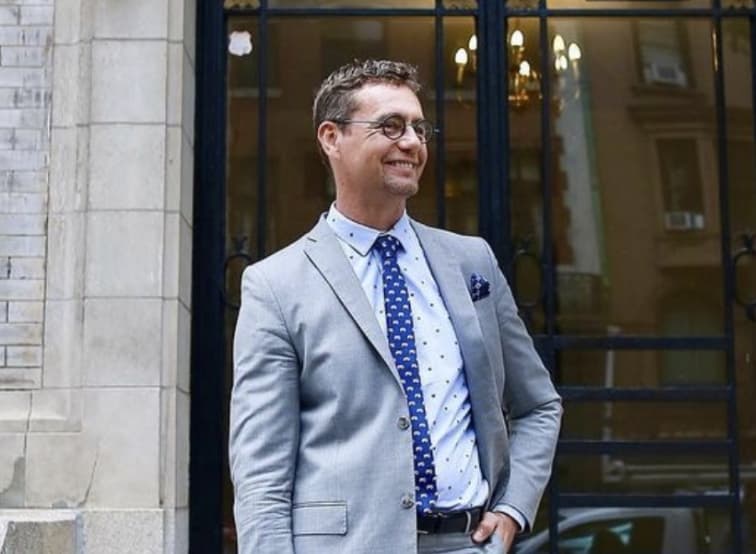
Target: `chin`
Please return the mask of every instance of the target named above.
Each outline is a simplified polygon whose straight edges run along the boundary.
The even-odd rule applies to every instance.
[[[407,198],[415,195],[419,190],[419,183],[416,181],[410,181],[406,182],[400,182],[386,183],[386,187],[391,193],[395,195],[400,196]]]

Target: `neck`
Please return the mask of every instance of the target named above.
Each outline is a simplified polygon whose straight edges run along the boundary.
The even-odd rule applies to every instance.
[[[335,204],[338,211],[350,219],[362,225],[382,231],[387,231],[401,218],[404,213],[406,206],[406,200],[402,198],[397,200],[397,202],[387,205],[385,201],[380,203],[370,204],[363,201],[359,202],[351,202],[347,199],[337,197]]]

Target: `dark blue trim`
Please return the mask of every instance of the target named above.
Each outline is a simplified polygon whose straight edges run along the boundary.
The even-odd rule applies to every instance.
[[[266,254],[267,222],[267,176],[268,172],[267,145],[267,83],[268,79],[267,62],[268,45],[267,4],[267,0],[259,0],[262,11],[258,18],[258,43],[257,47],[258,67],[258,151],[257,155],[258,159],[257,220],[257,258],[262,259]]]
[[[730,491],[734,498],[731,510],[732,546],[735,553],[742,552],[742,540],[739,498],[740,485],[738,443],[738,419],[736,385],[733,306],[735,275],[731,247],[729,188],[730,184],[727,148],[727,117],[725,111],[725,91],[724,62],[722,38],[722,19],[715,16],[714,23],[714,75],[717,134],[721,249],[722,266],[724,270],[723,291],[725,300],[723,310],[724,328],[727,345],[726,354],[727,380],[731,385],[728,407],[728,436],[731,441],[729,453],[729,479]],[[719,9],[721,0],[713,0],[715,9]]]
[[[264,12],[273,17],[351,17],[414,16],[435,16],[437,13],[445,17],[464,16],[473,16],[477,14],[477,10],[473,8],[456,9],[444,8],[363,8],[319,8],[315,7],[307,8],[273,8],[263,9],[261,0],[261,8],[250,9],[242,8],[232,8],[225,11],[230,15],[239,16],[258,16]]]
[[[197,7],[197,21],[195,141],[192,290],[191,366],[189,492],[189,553],[200,554],[222,551],[222,484],[226,445],[221,412],[225,388],[223,367],[225,362],[223,280],[225,249],[224,241],[225,217],[225,150],[226,108],[225,97],[226,49],[224,16],[221,2],[198,2]]]

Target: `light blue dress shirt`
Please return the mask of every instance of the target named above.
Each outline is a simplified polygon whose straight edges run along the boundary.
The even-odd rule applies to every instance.
[[[405,278],[410,298],[420,374],[433,447],[438,491],[437,508],[443,511],[460,510],[483,505],[489,492],[489,486],[481,471],[462,356],[451,320],[406,212],[387,233],[398,239],[403,247],[396,258]],[[380,255],[371,249],[381,232],[354,222],[342,214],[332,205],[326,217],[363,288],[374,310],[382,329],[386,334]],[[522,529],[525,524],[524,518],[513,506],[496,507],[514,518]]]

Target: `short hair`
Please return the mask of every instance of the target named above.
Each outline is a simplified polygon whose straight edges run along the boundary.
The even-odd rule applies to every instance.
[[[318,128],[323,121],[348,119],[357,108],[354,99],[355,92],[368,84],[388,84],[408,87],[416,94],[420,92],[421,88],[416,67],[408,63],[389,60],[381,60],[369,59],[362,61],[355,59],[332,72],[321,84],[315,96],[313,107],[313,123],[316,133]],[[321,156],[326,165],[330,165],[318,141],[318,148]]]

